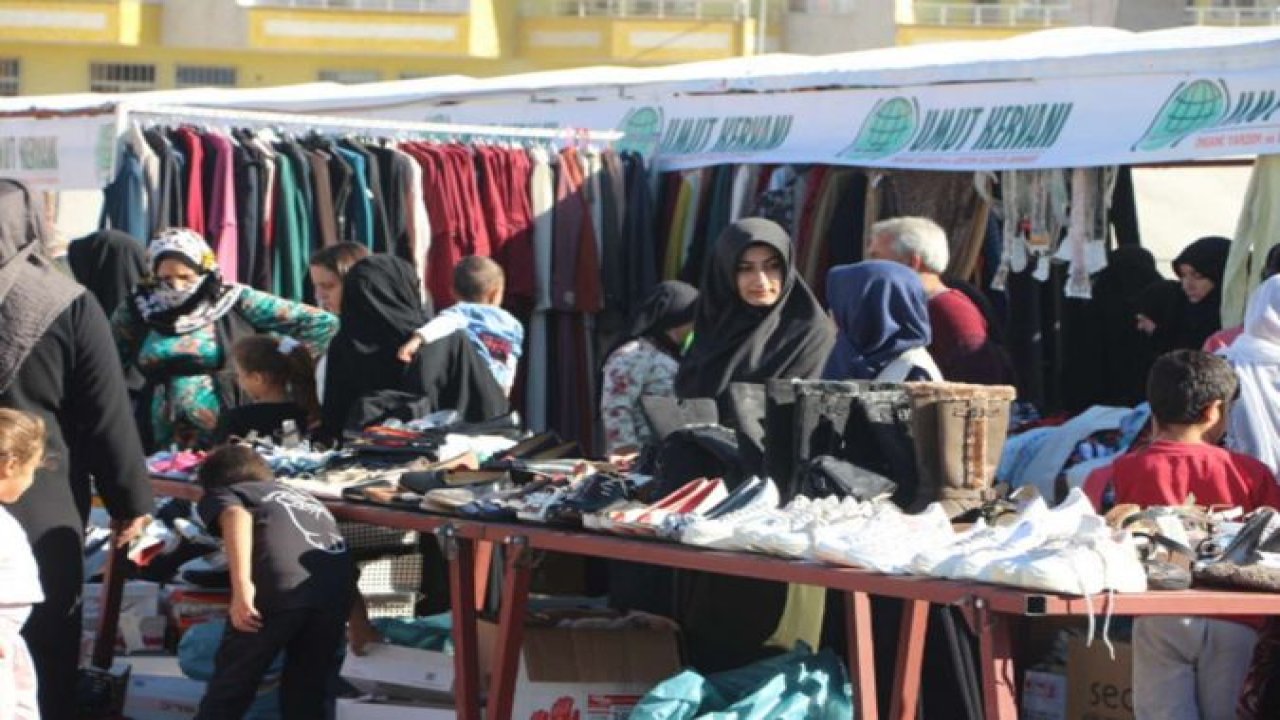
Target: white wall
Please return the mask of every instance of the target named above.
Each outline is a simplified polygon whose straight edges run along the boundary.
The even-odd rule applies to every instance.
[[[1180,168],[1135,168],[1133,176],[1142,243],[1155,256],[1159,270],[1168,277],[1173,277],[1171,263],[1184,247],[1201,236],[1214,235],[1233,237],[1252,171],[1252,166],[1209,166]]]

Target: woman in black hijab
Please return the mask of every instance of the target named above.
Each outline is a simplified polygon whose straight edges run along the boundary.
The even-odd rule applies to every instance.
[[[1221,328],[1221,288],[1231,244],[1229,239],[1217,236],[1201,237],[1186,247],[1172,263],[1179,281],[1158,281],[1144,291],[1139,302],[1138,329],[1151,337],[1156,356],[1175,349],[1200,350],[1207,339]]]
[[[732,382],[762,383],[774,378],[819,378],[835,341],[835,328],[807,286],[794,270],[792,242],[779,224],[758,217],[734,222],[719,236],[706,263],[695,319],[693,344],[681,365],[676,380],[676,394],[681,398],[715,397],[722,407],[721,417],[728,417],[727,390]],[[786,601],[786,585],[770,582],[692,573],[682,576],[680,619],[685,629],[691,663],[701,670],[714,672],[744,665],[768,652],[763,644],[777,626]]]
[[[833,325],[808,287],[793,269],[793,244],[781,226],[763,218],[748,218],[731,224],[717,240],[704,273],[694,328],[694,341],[680,367],[676,382],[676,395],[685,398],[703,397],[720,398],[732,382],[758,382],[778,378],[819,378],[836,338]]]
[[[609,354],[603,369],[601,411],[609,456],[632,454],[639,451],[652,435],[640,405],[640,398],[647,396],[672,396],[683,345],[691,331],[698,291],[688,284],[678,281],[668,281],[659,284],[637,311],[630,331]]]
[[[1144,401],[1147,375],[1156,355],[1151,337],[1134,329],[1135,318],[1142,313],[1141,300],[1146,289],[1163,281],[1150,251],[1137,245],[1115,247],[1108,255],[1107,266],[1095,276],[1091,300],[1081,301],[1080,318],[1071,325],[1079,342],[1069,349],[1074,391],[1067,394],[1077,400],[1072,409],[1082,410],[1093,404],[1132,406]]]
[[[468,421],[483,421],[500,415],[508,410],[505,394],[462,331],[424,345],[411,363],[405,365],[396,357],[399,349],[414,331],[431,319],[432,312],[423,302],[414,268],[402,259],[388,255],[373,255],[355,264],[344,280],[340,330],[330,346],[323,412],[324,435],[331,439],[340,438],[352,409],[363,395],[382,390],[392,390],[430,398],[435,409],[455,409]]]
[[[44,601],[35,605],[23,631],[38,675],[40,715],[47,720],[73,720],[76,716],[75,693],[81,630],[80,597],[83,585],[83,535],[94,487],[113,519],[118,541],[126,544],[140,533],[154,504],[137,427],[133,420],[117,353],[106,316],[94,297],[53,267],[44,252],[45,231],[39,208],[26,187],[12,180],[0,180],[0,406],[41,416],[47,428],[46,456],[58,460],[39,469],[32,488],[7,509],[25,530],[37,560]]]
[[[120,303],[131,295],[139,283],[148,273],[145,243],[119,230],[100,230],[75,241],[68,247],[68,263],[77,281],[93,293],[109,316]]]
[[[139,283],[149,272],[144,242],[122,231],[116,230],[100,230],[70,243],[67,255],[68,264],[76,280],[92,292],[109,317],[121,303],[132,295]],[[145,379],[137,367],[131,365],[125,371],[126,383],[131,394],[141,391],[145,384]]]

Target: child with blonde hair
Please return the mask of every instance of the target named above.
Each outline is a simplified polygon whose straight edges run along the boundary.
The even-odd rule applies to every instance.
[[[33,605],[44,601],[36,562],[24,530],[5,507],[16,502],[33,483],[35,473],[43,462],[46,434],[44,421],[37,416],[6,408],[0,408],[0,718],[18,720],[37,720],[40,716],[37,699],[37,681],[33,662],[21,632]]]

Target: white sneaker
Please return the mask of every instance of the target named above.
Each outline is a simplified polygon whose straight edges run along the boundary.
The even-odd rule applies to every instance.
[[[768,552],[768,546],[773,536],[779,533],[788,531],[796,520],[811,511],[814,501],[804,496],[799,496],[782,508],[765,513],[735,528],[734,533],[734,545],[741,549],[757,552]]]
[[[836,564],[863,567],[887,573],[904,572],[919,549],[937,546],[954,540],[954,533],[947,514],[940,504],[932,503],[923,512],[913,515],[906,514],[889,505],[865,524],[855,533],[844,532],[826,535],[815,543],[814,552],[820,558]]]
[[[739,509],[717,518],[708,518],[698,515],[688,516],[689,520],[679,531],[679,540],[684,544],[721,549],[741,549],[734,542],[735,529],[741,525],[749,523],[771,512],[777,511],[780,500],[780,495],[775,482],[769,478],[764,478],[762,489]]]
[[[1147,589],[1146,576],[1132,537],[1127,531],[1113,531],[1099,518],[1085,520],[1077,533],[1069,537],[1052,539],[1044,545],[1017,556],[1007,557],[990,565],[984,579],[994,583],[1047,592],[1091,596],[1110,590],[1123,593],[1142,592]]]
[[[909,564],[908,572],[920,575],[934,575],[938,566],[952,558],[963,557],[968,553],[984,547],[989,547],[1001,538],[1001,533],[1006,529],[988,526],[984,520],[980,518],[970,528],[954,536],[951,542],[931,548],[919,550]]]
[[[1063,502],[1051,510],[1045,508],[1043,501],[1037,497],[1020,513],[1008,535],[995,546],[974,551],[956,563],[946,562],[948,573],[944,577],[986,581],[985,572],[990,565],[1003,559],[1016,556],[1055,539],[1062,539],[1076,534],[1086,518],[1101,520],[1094,510],[1090,501],[1078,488],[1074,488]]]

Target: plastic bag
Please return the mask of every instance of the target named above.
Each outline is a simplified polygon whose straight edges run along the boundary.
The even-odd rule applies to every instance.
[[[632,711],[631,720],[819,720],[834,720],[852,717],[852,690],[843,663],[828,649],[815,654],[801,642],[793,651],[738,669],[705,677],[692,670],[687,670],[661,683],[648,693]]]

